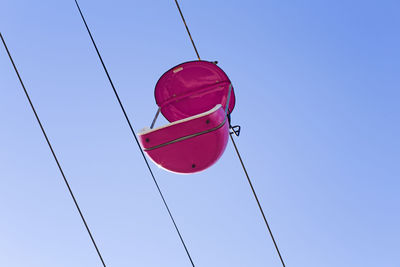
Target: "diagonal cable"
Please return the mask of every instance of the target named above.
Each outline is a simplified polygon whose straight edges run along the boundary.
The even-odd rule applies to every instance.
[[[259,201],[256,193],[249,176],[247,172],[246,168],[240,155],[239,151],[231,134],[230,135],[231,139],[235,149],[238,157],[241,163],[242,167],[252,191],[259,208],[262,215],[267,228],[273,242],[276,250],[278,254],[283,267],[285,267],[285,264],[282,257],[278,247],[267,220],[261,205]],[[184,18],[184,17],[177,0],[174,0],[175,2],[183,22],[185,26],[190,39],[196,54],[200,61],[200,57],[198,51],[190,33],[189,29]]]
[[[200,58],[200,56],[197,49],[190,32],[184,17],[178,2],[179,1],[175,0],[175,2],[181,17],[186,29],[192,44],[198,59],[198,60],[202,60]]]
[[[128,124],[131,132],[136,142],[144,160],[159,194],[162,200],[171,220],[178,235],[188,257],[193,267],[195,266],[192,259],[190,254],[181,234],[173,216],[171,212],[164,196],[149,164],[141,147],[129,118],[127,114],[117,91],[114,85],[107,69],[99,51],[89,28],[84,17],[77,0],[74,0],[77,7],[79,11],[80,15],[88,33],[102,65],[106,75],[112,88],[119,105]]]
[[[87,231],[103,266],[106,267],[105,263],[96,243],[87,223],[81,210],[71,188],[55,153],[46,133],[33,104],[27,91],[21,78],[16,66],[10,53],[3,37],[0,32],[0,37],[15,71],[29,103],[39,125],[48,145],[51,152],[61,174],[75,205],[76,209],[77,209]]]
[[[265,215],[263,210],[256,193],[243,161],[240,154],[235,142],[232,136],[232,133],[230,133],[230,137],[233,144],[236,152],[239,159],[248,182],[251,188],[253,194],[263,218],[269,233],[279,257],[283,267],[285,267],[285,264],[282,257],[274,237],[271,229]]]

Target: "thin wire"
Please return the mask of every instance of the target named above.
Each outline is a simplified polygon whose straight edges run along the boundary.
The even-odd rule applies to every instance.
[[[258,198],[249,176],[246,169],[239,152],[237,147],[231,134],[230,135],[231,139],[236,151],[238,157],[240,161],[252,191],[262,215],[271,237],[277,252],[278,252],[279,257],[282,264],[285,267],[285,264],[282,257],[269,225]],[[176,5],[178,9],[184,24],[186,28],[191,41],[197,56],[200,61],[200,57],[187,25],[179,5],[177,0],[175,0]]]
[[[194,49],[198,58],[198,60],[201,60],[197,49],[191,35],[188,27],[182,12],[180,8],[179,4],[177,0],[175,0],[176,5],[178,9],[182,19],[185,26],[190,39]]]
[[[12,57],[10,53],[3,37],[0,32],[0,37],[6,50],[10,60],[17,75],[21,85],[28,100],[34,114],[44,136],[52,154],[55,161],[66,185],[76,207],[83,222],[92,242],[101,261],[103,266],[106,267],[106,265],[96,243],[86,221],[82,212],[74,195],[67,179],[60,164],[51,144],[46,133],[32,102],[18,71]]]
[[[231,139],[241,164],[247,178],[248,182],[250,186],[261,213],[270,235],[275,247],[278,254],[283,267],[285,267],[285,264],[282,257],[274,237],[272,232],[265,215],[261,205],[258,198],[247,171],[240,154],[238,149],[232,136],[232,134],[230,134],[230,137]]]
[[[162,200],[172,222],[188,257],[193,267],[195,266],[185,243],[176,223],[167,203],[162,192],[154,175],[146,158],[144,153],[141,148],[140,144],[136,136],[135,132],[127,114],[118,93],[114,85],[110,76],[96,44],[89,28],[84,17],[77,0],[74,0],[77,7],[79,11],[81,17],[84,23],[91,40],[99,58],[111,86],[126,120],[129,126],[131,132],[136,142],[144,160],[151,175],[154,183]]]

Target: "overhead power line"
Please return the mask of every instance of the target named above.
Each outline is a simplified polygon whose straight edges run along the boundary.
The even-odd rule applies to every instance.
[[[176,231],[183,246],[190,262],[193,267],[195,266],[191,256],[182,236],[175,220],[158,183],[146,157],[142,150],[139,142],[132,125],[123,105],[118,93],[111,78],[93,37],[86,21],[77,0],[75,0],[76,7],[77,7],[83,22],[89,35],[97,54],[103,68],[111,86],[117,100],[125,118],[128,124],[130,130],[139,149],[155,185],[164,205],[167,211]]]
[[[256,201],[263,218],[264,221],[274,245],[279,257],[283,267],[285,267],[285,264],[282,257],[279,249],[276,242],[270,227],[258,198],[247,171],[238,149],[234,140],[231,133],[230,133],[230,137],[235,149],[237,155],[248,182],[251,188],[254,197]],[[185,20],[181,9],[177,0],[174,0],[181,16],[183,22],[186,28],[187,32],[192,44],[198,59],[200,60],[200,56],[197,49],[189,30],[189,29]]]
[[[100,260],[103,266],[106,267],[105,263],[98,247],[91,232],[84,216],[74,195],[72,190],[66,177],[59,161],[56,155],[48,137],[34,106],[29,95],[16,66],[7,46],[5,40],[0,32],[0,37],[9,57],[16,74],[17,75],[24,92],[32,110],[39,125],[41,130],[50,150],[55,161],[61,174],[71,197],[80,216],[88,234],[89,234],[90,238]]]

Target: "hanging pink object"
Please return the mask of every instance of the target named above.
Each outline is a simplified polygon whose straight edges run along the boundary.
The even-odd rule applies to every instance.
[[[225,113],[220,104],[209,111],[167,125],[156,129],[143,132],[140,135],[140,141],[144,150],[153,161],[160,167],[173,172],[182,173],[192,173],[201,171],[207,168],[216,162],[224,152],[228,140],[229,128]]]
[[[229,135],[229,124],[227,116],[233,109],[235,104],[234,92],[228,77],[216,64],[205,61],[194,61],[181,64],[167,71],[158,81],[155,90],[155,98],[160,111],[171,123],[155,129],[144,130],[138,134],[143,149],[158,166],[172,172],[188,174],[202,171],[214,164],[221,156],[225,150]]]
[[[156,102],[165,118],[170,122],[182,119],[202,113],[211,109],[216,105],[220,103],[225,110],[227,100],[229,87],[231,83],[224,71],[215,64],[207,61],[194,61],[181,64],[169,70],[161,76],[155,87],[155,96]],[[232,89],[229,106],[229,114],[233,111],[235,104],[235,97]]]

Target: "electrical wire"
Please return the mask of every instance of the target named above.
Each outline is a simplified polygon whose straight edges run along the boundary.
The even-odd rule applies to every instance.
[[[257,203],[263,218],[269,233],[274,244],[276,250],[278,254],[283,267],[285,267],[285,264],[282,257],[274,237],[263,210],[256,193],[249,176],[240,154],[235,142],[231,134],[230,133],[230,137],[236,151],[238,157],[242,166],[244,172],[247,178],[249,184],[253,193],[255,199]],[[191,41],[196,54],[200,61],[200,57],[198,51],[192,38],[185,20],[177,0],[175,0],[175,2],[184,24],[187,30],[187,32]]]
[[[233,133],[230,133],[230,137],[233,144],[238,157],[242,166],[244,172],[247,178],[249,184],[251,188],[253,194],[263,218],[271,238],[274,244],[276,250],[278,254],[283,267],[285,267],[285,264],[282,257],[274,237],[271,229],[265,215],[263,210],[256,193],[243,161],[240,154],[235,142],[232,136]]]
[[[56,163],[66,185],[77,210],[78,210],[80,216],[89,235],[94,247],[103,266],[106,267],[105,263],[98,247],[91,232],[84,216],[80,208],[71,188],[62,168],[56,155],[51,144],[49,139],[41,122],[33,104],[23,82],[21,78],[17,68],[11,55],[4,39],[0,32],[0,37],[5,48],[7,52],[9,58],[17,75],[24,92],[32,110],[40,127],[46,141]]]
[[[78,9],[83,22],[89,35],[93,45],[97,53],[99,59],[102,65],[106,75],[112,88],[120,107],[127,122],[131,132],[142,155],[143,158],[150,173],[154,183],[161,198],[167,211],[177,233],[183,246],[188,257],[193,267],[195,266],[193,262],[192,258],[182,236],[173,216],[158,183],[148,162],[137,138],[134,130],[129,118],[127,114],[117,91],[114,85],[107,69],[100,53],[85,19],[77,0],[74,0],[76,5]]]
[[[175,0],[176,5],[181,16],[183,22],[185,26],[190,39],[197,56],[198,60],[202,60],[200,58],[200,56],[197,49],[195,44],[193,40],[188,27],[182,12],[178,2],[179,1]]]

